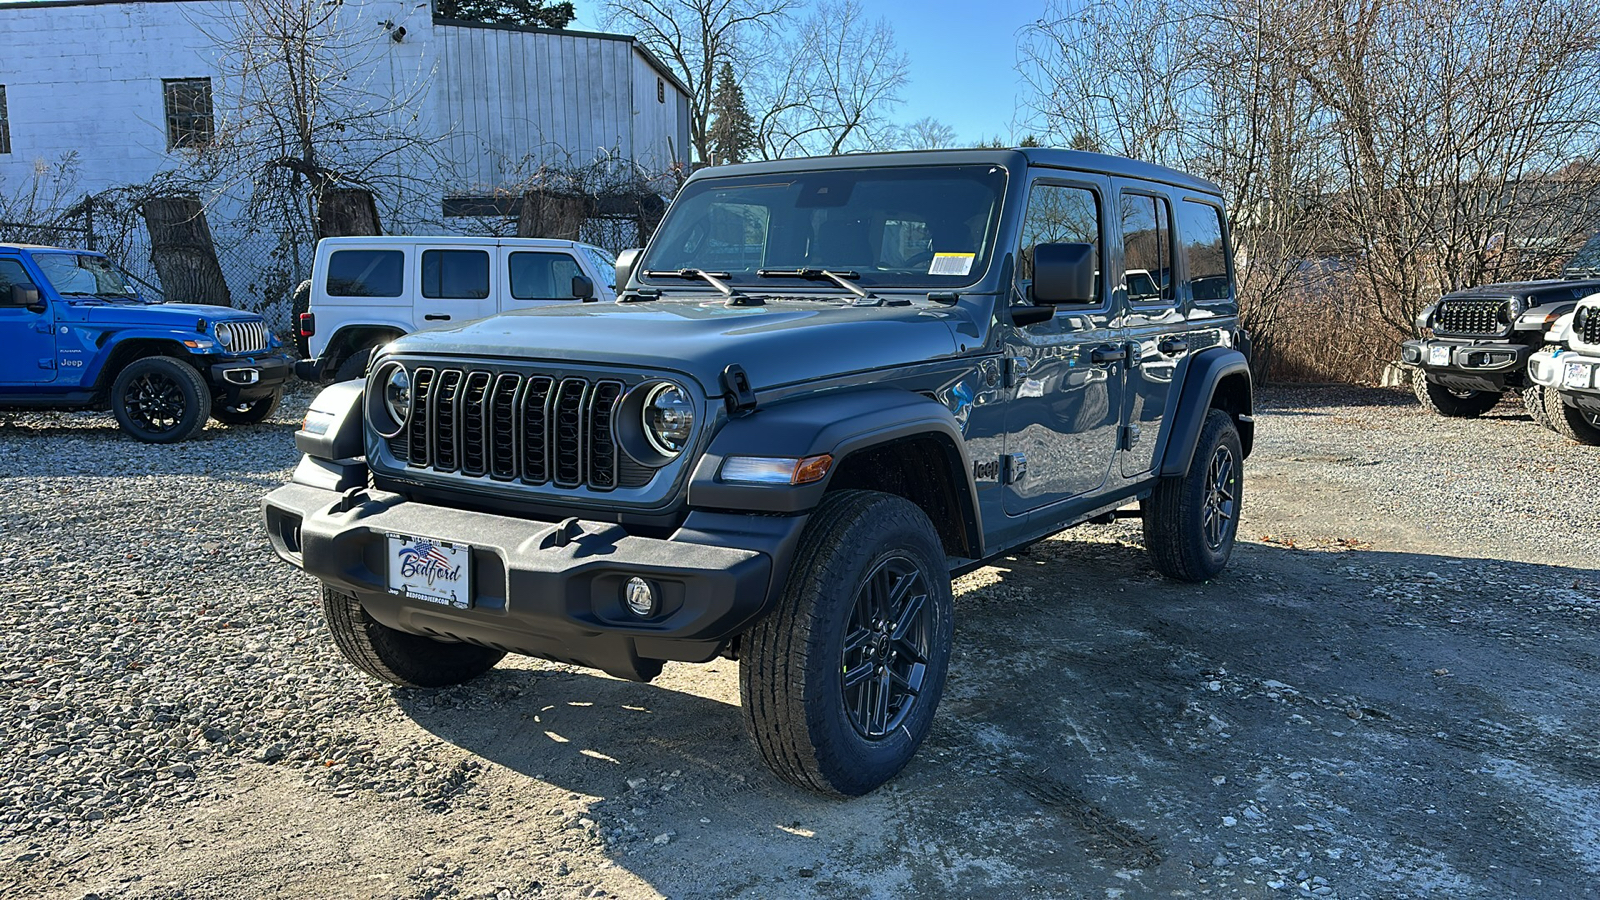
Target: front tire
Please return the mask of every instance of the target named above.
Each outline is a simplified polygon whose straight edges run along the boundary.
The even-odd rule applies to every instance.
[[[1166,577],[1196,583],[1212,578],[1226,568],[1235,544],[1243,493],[1242,446],[1234,419],[1223,410],[1209,409],[1187,473],[1162,478],[1142,505],[1144,538],[1153,566]]]
[[[182,360],[159,356],[137,359],[124,368],[113,381],[110,398],[112,411],[122,429],[140,441],[162,444],[181,442],[197,436],[205,427],[212,403],[210,390],[199,372]]]
[[[780,779],[803,789],[834,796],[863,796],[892,778],[908,764],[929,731],[946,678],[953,637],[953,600],[944,547],[925,513],[902,497],[871,491],[842,491],[827,495],[805,528],[781,602],[746,635],[740,656],[740,694],[746,727],[766,763]]]
[[[258,424],[267,420],[276,412],[280,404],[282,395],[281,391],[276,391],[266,397],[232,406],[227,406],[220,402],[214,404],[211,413],[212,417],[225,425],[236,426]]]
[[[323,609],[336,645],[349,662],[372,677],[402,686],[434,688],[464,683],[482,675],[492,668],[505,656],[504,652],[472,644],[444,642],[396,630],[374,620],[355,597],[323,585],[322,593]]]
[[[1600,414],[1585,411],[1563,402],[1557,392],[1551,390],[1547,397],[1550,422],[1550,427],[1557,433],[1577,443],[1592,446],[1600,446]]]
[[[1418,400],[1425,409],[1442,416],[1456,418],[1472,418],[1480,416],[1494,408],[1501,401],[1502,393],[1486,391],[1456,391],[1427,378],[1424,370],[1416,369],[1413,375],[1413,390]]]
[[[1540,384],[1533,384],[1524,388],[1522,395],[1525,409],[1533,422],[1547,429],[1554,430],[1555,427],[1551,417],[1550,404],[1554,398],[1555,392]],[[1559,399],[1553,401],[1559,403]]]

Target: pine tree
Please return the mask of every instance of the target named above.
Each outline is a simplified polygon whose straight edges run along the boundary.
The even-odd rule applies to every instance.
[[[440,17],[468,21],[507,24],[562,29],[576,17],[572,2],[547,3],[543,0],[438,0],[437,9]]]
[[[724,60],[718,73],[716,90],[712,100],[711,111],[714,118],[708,131],[709,142],[717,163],[731,163],[744,161],[756,145],[755,133],[753,120],[747,108],[743,91],[737,81],[732,66]]]

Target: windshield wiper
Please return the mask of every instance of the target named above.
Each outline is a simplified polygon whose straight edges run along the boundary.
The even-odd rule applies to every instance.
[[[676,270],[648,270],[643,273],[645,277],[666,278],[679,278],[689,280],[700,279],[711,285],[725,297],[730,299],[745,296],[721,280],[732,276],[725,272],[709,272],[694,268],[685,268]]]
[[[879,301],[876,295],[852,283],[850,279],[860,279],[860,273],[853,271],[837,271],[821,268],[798,268],[794,269],[761,269],[757,271],[758,277],[769,278],[795,278],[807,280],[828,280],[856,295],[858,305],[862,301]]]

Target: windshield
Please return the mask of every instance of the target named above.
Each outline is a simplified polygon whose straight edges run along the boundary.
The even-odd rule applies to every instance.
[[[122,299],[137,299],[137,294],[125,273],[107,258],[95,255],[56,253],[39,253],[32,258],[57,293],[63,296],[85,296]]]
[[[716,274],[735,284],[773,286],[817,285],[793,273],[812,268],[844,273],[863,286],[957,288],[975,283],[987,268],[992,253],[1005,186],[1006,171],[994,165],[835,170],[709,178],[689,184],[673,204],[638,271],[669,272],[692,268]],[[643,280],[657,285],[675,280],[645,275]]]
[[[1596,233],[1574,256],[1564,269],[1569,272],[1586,273],[1600,271],[1600,233]]]

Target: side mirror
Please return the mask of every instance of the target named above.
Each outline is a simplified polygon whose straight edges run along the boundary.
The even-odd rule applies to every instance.
[[[592,302],[595,298],[595,286],[593,281],[585,275],[572,275],[571,284],[571,290],[572,296],[586,302]]]
[[[629,249],[621,252],[617,257],[615,265],[616,271],[616,277],[615,286],[618,291],[624,290],[627,286],[638,258],[642,251],[641,249]]]
[[[4,299],[6,306],[35,309],[35,311],[42,311],[43,305],[41,301],[39,289],[33,284],[24,283],[11,285],[9,293]]]
[[[1093,245],[1085,243],[1041,243],[1034,246],[1033,257],[1033,279],[1030,292],[1034,304],[1088,304],[1094,302],[1095,250]]]

